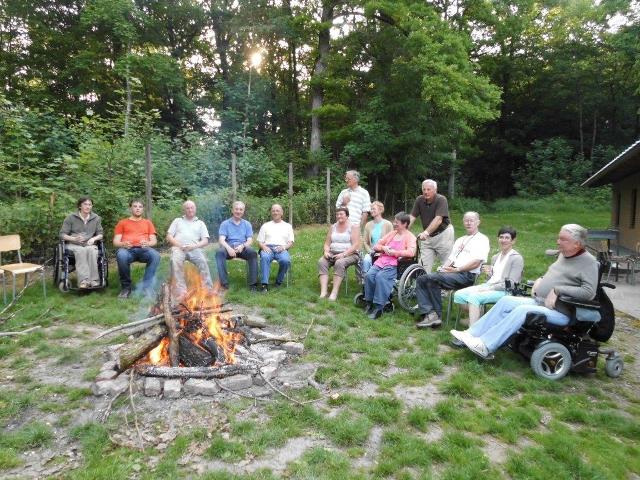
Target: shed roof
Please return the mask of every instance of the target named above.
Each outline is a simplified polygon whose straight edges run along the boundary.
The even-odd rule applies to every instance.
[[[634,173],[640,171],[640,139],[639,139],[602,168],[583,183],[582,186],[597,187],[618,181]]]

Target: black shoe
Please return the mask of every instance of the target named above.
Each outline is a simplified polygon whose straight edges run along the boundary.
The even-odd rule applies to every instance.
[[[262,284],[259,291],[261,292],[259,293],[267,293],[268,291],[268,284]]]
[[[278,288],[282,287],[282,283],[277,283],[277,281],[274,285],[274,288]]]
[[[368,318],[375,320],[379,318],[383,315],[383,309],[379,309],[374,307],[374,310],[370,313],[368,314]]]
[[[369,315],[371,313],[375,310],[375,305],[372,303],[366,302],[364,307],[364,311],[365,315]]]
[[[257,287],[256,285],[252,285],[249,287],[249,291],[253,293],[259,292],[258,291]]]
[[[129,288],[123,288],[119,294],[118,297],[120,299],[128,299],[131,294],[131,289]]]

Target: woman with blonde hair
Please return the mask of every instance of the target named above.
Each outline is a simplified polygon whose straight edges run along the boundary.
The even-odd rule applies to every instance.
[[[361,262],[362,273],[363,277],[371,267],[373,261],[372,257],[373,253],[373,247],[380,239],[393,230],[393,226],[391,222],[383,218],[384,206],[382,202],[378,201],[374,201],[371,205],[371,213],[372,219],[366,224],[364,229],[363,244],[364,250]]]

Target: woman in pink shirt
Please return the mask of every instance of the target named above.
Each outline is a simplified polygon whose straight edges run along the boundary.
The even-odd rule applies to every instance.
[[[393,223],[394,231],[390,232],[380,239],[372,248],[375,253],[381,254],[374,263],[365,276],[365,313],[372,319],[377,319],[382,315],[384,306],[388,301],[397,277],[398,257],[414,257],[416,250],[416,237],[408,229],[410,222],[410,216],[403,211],[395,215]]]

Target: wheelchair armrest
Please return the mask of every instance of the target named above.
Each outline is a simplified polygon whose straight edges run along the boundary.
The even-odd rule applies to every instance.
[[[606,282],[602,282],[601,281],[600,286],[605,287],[611,289],[616,289],[616,286],[613,284]]]
[[[558,300],[568,305],[576,307],[591,309],[599,309],[600,305],[599,301],[593,300],[583,300],[574,298],[567,295],[559,295]]]
[[[529,328],[536,327],[540,328],[545,325],[546,321],[546,315],[539,313],[534,312],[530,312],[526,314],[524,326]]]

